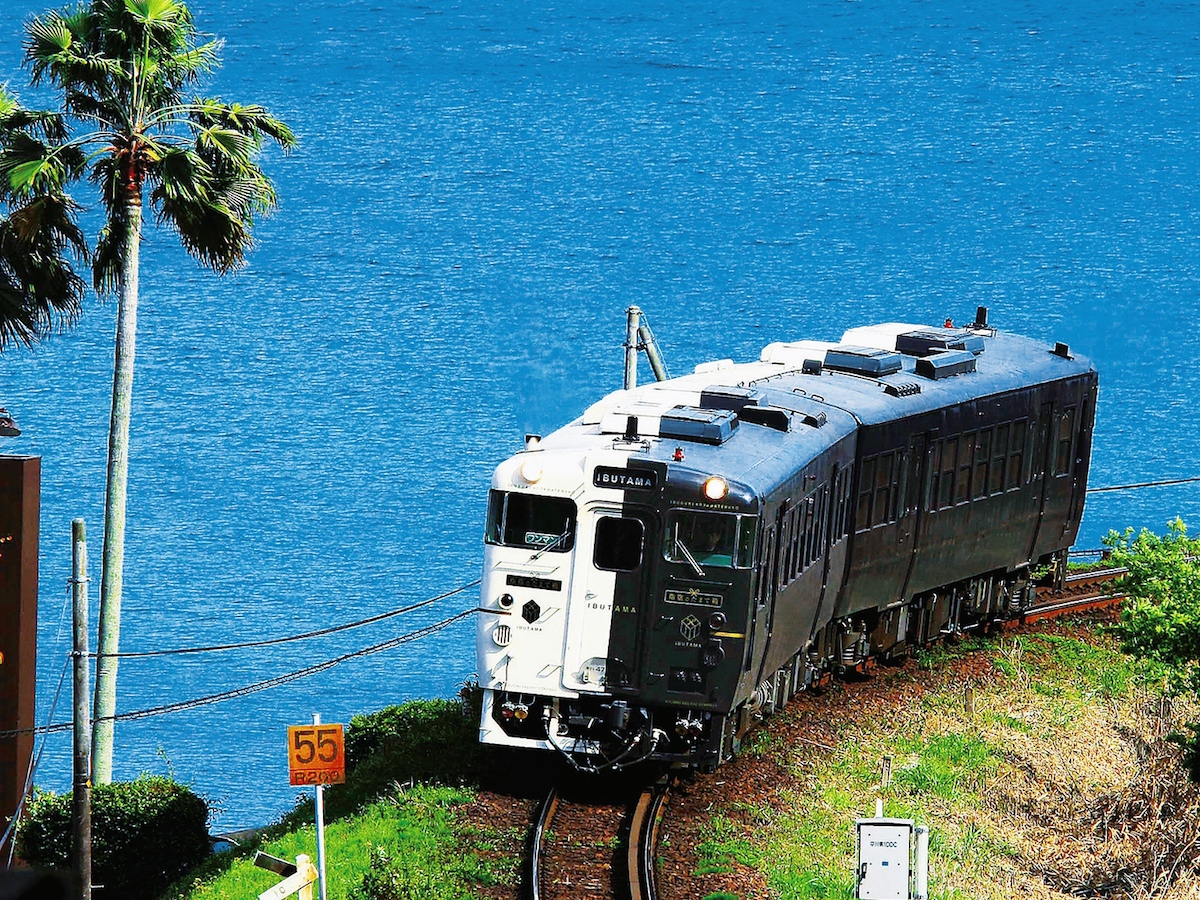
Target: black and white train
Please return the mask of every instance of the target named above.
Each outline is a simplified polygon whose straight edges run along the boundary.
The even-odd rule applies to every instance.
[[[488,508],[476,657],[484,699],[480,736],[484,743],[560,751],[581,768],[600,770],[648,759],[709,768],[732,755],[750,724],[826,674],[860,668],[868,658],[895,658],[942,635],[1017,615],[1031,598],[1030,571],[1052,562],[1062,566],[1077,533],[1084,502],[1097,392],[1096,368],[1068,348],[997,332],[981,310],[974,325],[959,329],[894,323],[848,330],[839,342],[773,342],[750,364],[723,360],[697,366],[694,374],[611,393],[572,422],[502,463],[494,472]]]

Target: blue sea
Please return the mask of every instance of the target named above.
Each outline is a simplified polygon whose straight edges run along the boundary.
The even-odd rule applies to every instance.
[[[1101,379],[1092,486],[1200,476],[1200,6],[1181,2],[755,2],[490,0],[422,3],[195,0],[198,27],[227,41],[205,93],[266,105],[296,128],[299,150],[264,154],[281,208],[258,226],[250,264],[229,278],[202,271],[163,229],[145,240],[134,402],[122,649],[127,651],[261,639],[344,623],[433,596],[477,578],[489,472],[531,432],[549,432],[621,382],[624,308],[643,307],[674,374],[716,357],[753,358],[773,339],[836,338],[847,327],[871,322],[967,320],[984,304],[998,328],[1060,342],[1096,361]],[[467,619],[428,638],[260,693],[179,713],[117,724],[116,777],[168,771],[214,801],[216,829],[264,824],[289,806],[300,789],[287,786],[285,728],[319,712],[328,723],[411,698],[449,696],[473,671],[472,627]],[[70,520],[89,523],[96,608],[115,307],[90,300],[77,328],[0,357],[0,397],[25,432],[0,450],[43,457],[38,718],[48,720],[69,642]],[[359,649],[476,605],[470,590],[405,617],[304,643],[233,653],[123,661],[118,711],[137,710],[239,687]],[[1200,526],[1200,484],[1092,496],[1078,546],[1095,548],[1109,528],[1162,527],[1175,514]],[[24,88],[18,23],[43,7],[0,0],[0,77],[32,104],[48,97]],[[69,733],[50,737],[35,780],[54,790],[70,785]],[[69,716],[69,677],[52,719]]]

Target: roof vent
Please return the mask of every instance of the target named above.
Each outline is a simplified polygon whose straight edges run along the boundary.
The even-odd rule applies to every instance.
[[[914,382],[904,382],[899,384],[885,383],[883,387],[886,394],[897,397],[906,397],[921,394],[921,385]]]
[[[666,438],[673,438],[715,445],[724,443],[738,426],[738,414],[728,410],[710,410],[687,406],[678,406],[662,415],[659,425],[659,436]]]
[[[827,350],[824,362],[826,368],[855,373],[875,377],[890,374],[900,370],[902,366],[902,359],[899,353],[880,349],[849,346],[837,346]]]
[[[824,426],[827,422],[827,416],[825,412],[820,412],[815,415],[809,414],[801,414],[801,419],[803,423],[811,427],[820,428]]]
[[[1071,357],[1068,344],[1061,342],[1056,342],[1056,343],[1052,352],[1058,356],[1067,359],[1071,359]]]
[[[948,350],[918,359],[916,363],[916,370],[917,374],[930,379],[936,380],[976,371],[976,358],[972,352],[964,350]]]
[[[732,386],[714,386],[702,390],[700,400],[700,408],[708,410],[712,409],[739,412],[748,406],[752,407],[760,405],[763,396],[761,392],[748,388]]]
[[[822,371],[822,365],[821,361],[812,359],[805,359],[802,364],[801,373],[807,375],[820,375]]]
[[[779,431],[786,432],[790,430],[790,416],[786,410],[774,407],[764,406],[752,406],[748,405],[738,412],[740,420],[746,423],[765,426]]]
[[[982,337],[965,330],[949,331],[916,331],[899,334],[896,339],[896,350],[901,353],[918,357],[925,357],[948,350],[969,351],[975,355],[982,354],[985,348]]]

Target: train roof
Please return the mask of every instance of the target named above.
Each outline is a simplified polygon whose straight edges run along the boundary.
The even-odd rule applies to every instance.
[[[1055,346],[988,328],[965,329],[941,328],[901,323],[887,323],[847,330],[839,342],[794,341],[773,343],[764,348],[758,361],[744,363],[722,360],[699,365],[693,374],[613,392],[588,408],[580,418],[548,436],[538,447],[545,451],[617,450],[635,416],[638,441],[649,442],[638,458],[674,463],[675,448],[683,448],[687,467],[732,476],[758,493],[795,473],[797,460],[812,459],[862,425],[874,425],[973,400],[1094,372],[1093,364],[1060,343]]]

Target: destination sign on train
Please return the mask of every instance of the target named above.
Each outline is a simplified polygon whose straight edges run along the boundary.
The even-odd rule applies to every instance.
[[[617,489],[638,489],[647,490],[654,489],[657,485],[657,472],[653,470],[634,470],[599,466],[594,470],[593,481],[594,486]]]

